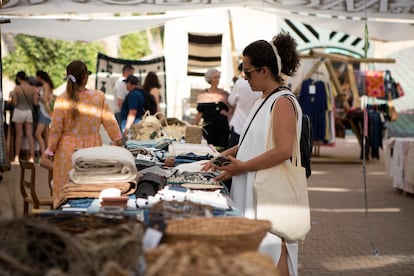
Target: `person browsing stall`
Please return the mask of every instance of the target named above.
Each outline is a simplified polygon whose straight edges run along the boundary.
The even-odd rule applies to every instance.
[[[15,81],[16,85],[12,93],[12,102],[14,106],[12,122],[14,122],[16,135],[15,136],[15,151],[14,162],[19,162],[21,148],[23,141],[23,137],[26,136],[29,148],[29,154],[28,161],[34,162],[35,152],[33,129],[33,123],[34,125],[32,110],[33,105],[38,105],[38,96],[35,85],[30,83],[28,77],[24,71],[19,71],[16,75],[16,79]]]
[[[135,71],[135,68],[130,64],[125,64],[122,68],[122,74],[115,83],[114,86],[114,97],[115,101],[113,105],[113,111],[115,115],[115,117],[120,127],[121,117],[121,111],[120,113],[121,108],[126,96],[127,96],[128,92],[125,81],[126,79],[129,75],[133,75]]]
[[[157,72],[151,71],[149,72],[148,72],[144,80],[143,86],[143,90],[149,92],[152,96],[155,101],[156,108],[156,112],[159,118],[163,117],[163,114],[161,113],[160,102],[162,97],[160,91],[161,87],[161,83],[156,73]]]
[[[129,91],[127,90],[125,81],[127,77],[134,74],[135,70],[133,66],[129,64],[127,64],[123,66],[122,71],[122,75],[116,82],[114,86],[115,97],[116,105],[114,109],[114,113],[120,112],[123,102]]]
[[[123,132],[131,128],[132,125],[137,123],[142,120],[142,117],[144,113],[144,100],[145,102],[144,96],[140,88],[140,82],[139,78],[133,75],[129,75],[125,80],[126,86],[128,91],[129,91],[122,105],[121,110],[121,128]]]
[[[198,112],[195,117],[194,124],[198,125],[203,118],[203,136],[207,141],[207,143],[216,146],[221,151],[228,147],[229,124],[228,120],[233,109],[228,104],[228,99],[229,93],[226,91],[218,87],[221,75],[220,71],[215,68],[209,68],[205,74],[205,80],[211,86],[201,92],[197,97],[197,110]]]
[[[294,141],[297,140],[296,132],[301,120],[296,120],[295,106],[298,106],[296,99],[283,93],[289,93],[285,87],[283,75],[293,76],[299,68],[300,62],[295,40],[288,33],[279,33],[272,41],[258,40],[248,45],[243,51],[243,69],[246,79],[254,91],[263,91],[262,97],[255,102],[243,128],[239,144],[222,152],[222,156],[226,157],[230,160],[227,165],[220,167],[221,173],[215,180],[219,181],[232,178],[231,196],[237,209],[241,211],[243,216],[254,219],[257,215],[257,206],[255,201],[254,184],[257,172],[269,168],[275,169],[283,163],[289,162],[293,152]],[[279,270],[282,275],[298,275],[298,241],[288,242],[276,235],[269,232],[262,243],[260,251],[272,256]],[[207,162],[201,170],[215,169],[213,162]],[[270,128],[272,148],[267,149],[269,128]],[[277,179],[275,179],[275,185],[277,185]]]
[[[53,169],[53,198],[54,208],[58,208],[62,197],[59,193],[65,185],[70,182],[69,171],[73,168],[72,163],[72,155],[75,149],[102,146],[102,139],[100,133],[100,125],[104,127],[113,144],[118,145],[122,145],[122,137],[120,129],[102,91],[90,89],[86,87],[89,75],[86,64],[80,60],[76,60],[67,65],[66,70],[66,90],[62,95],[58,96],[55,102],[53,116],[49,136],[48,147],[45,152],[46,156],[54,156]]]

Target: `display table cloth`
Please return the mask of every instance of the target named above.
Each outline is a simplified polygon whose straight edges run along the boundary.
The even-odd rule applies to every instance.
[[[408,137],[400,138],[392,138],[387,141],[387,145],[385,151],[384,158],[385,164],[388,174],[392,177],[393,181],[393,187],[409,193],[414,193],[414,138]]]

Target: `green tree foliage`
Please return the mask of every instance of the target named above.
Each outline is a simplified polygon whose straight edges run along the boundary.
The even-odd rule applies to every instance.
[[[140,32],[133,33],[131,34],[125,35],[121,37],[119,53],[119,58],[128,59],[140,59],[152,53],[148,44],[148,40],[147,35],[145,31]]]
[[[66,68],[67,64],[76,59],[80,59],[86,63],[91,72],[95,72],[97,52],[103,52],[103,46],[98,43],[70,42],[37,37],[20,34],[15,36],[14,40],[15,50],[3,58],[3,74],[14,81],[16,73],[21,70],[25,71],[29,75],[35,75],[37,70],[42,70],[48,72],[52,79],[56,87],[63,83],[63,79],[66,75]]]

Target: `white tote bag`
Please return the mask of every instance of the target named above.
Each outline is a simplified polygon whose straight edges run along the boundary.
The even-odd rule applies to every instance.
[[[310,230],[310,215],[306,176],[305,169],[301,166],[300,149],[299,143],[300,139],[300,124],[297,123],[297,138],[294,143],[293,147],[292,162],[288,160],[276,166],[261,170],[256,173],[254,185],[256,208],[256,218],[269,220],[272,224],[272,228],[270,232],[288,241],[293,241],[303,239]],[[272,129],[272,123],[273,119],[271,119],[267,141],[267,149],[271,149]],[[297,111],[300,112],[297,101],[293,99]],[[301,118],[300,114],[296,115]]]

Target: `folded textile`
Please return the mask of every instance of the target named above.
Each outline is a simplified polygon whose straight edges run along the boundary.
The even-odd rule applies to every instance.
[[[199,155],[192,152],[189,152],[189,153],[177,155],[175,156],[174,165],[176,166],[180,164],[192,163],[198,161],[205,160],[209,160],[213,158],[214,156],[208,153],[203,155]]]
[[[72,161],[73,169],[69,172],[70,180],[75,183],[82,184],[98,184],[120,182],[126,182],[135,181],[138,173],[135,164],[134,156],[125,148],[114,146],[104,146],[100,147],[95,147],[80,149],[75,152],[72,156]]]
[[[176,143],[172,143],[169,147],[169,149],[170,155],[175,156],[191,153],[197,155],[204,155],[209,154],[213,156],[213,157],[221,155],[220,154],[214,147],[214,146],[206,144],[190,144],[188,143],[184,144]]]
[[[199,160],[201,161],[197,161],[189,163],[184,163],[177,165],[173,169],[173,170],[175,174],[180,174],[184,172],[200,172],[203,166],[207,161],[205,160]]]
[[[166,177],[162,176],[159,175],[154,173],[148,172],[141,177],[138,183],[138,186],[136,191],[135,194],[137,198],[146,198],[149,196],[154,196],[157,192],[157,191],[165,186],[166,182]]]
[[[76,184],[71,182],[64,185],[60,191],[60,197],[61,201],[59,202],[59,206],[65,202],[69,199],[78,198],[99,198],[100,193],[104,190],[108,188],[116,188],[120,190],[122,195],[129,195],[134,193],[137,187],[137,183],[133,181],[131,182],[116,182],[112,183],[90,184]]]
[[[192,190],[184,188],[180,188],[167,186],[160,190],[153,196],[148,196],[147,199],[141,198],[137,198],[136,203],[138,207],[143,208],[150,207],[157,203],[161,201],[180,201],[188,200],[194,203],[211,206],[212,207],[221,210],[227,210],[232,204],[231,200],[226,196],[225,196],[217,190],[215,191],[210,191]]]
[[[155,139],[151,140],[130,140],[126,141],[125,145],[127,149],[131,150],[137,147],[143,147],[158,150],[160,150],[168,148],[168,145],[172,143],[172,139]]]

